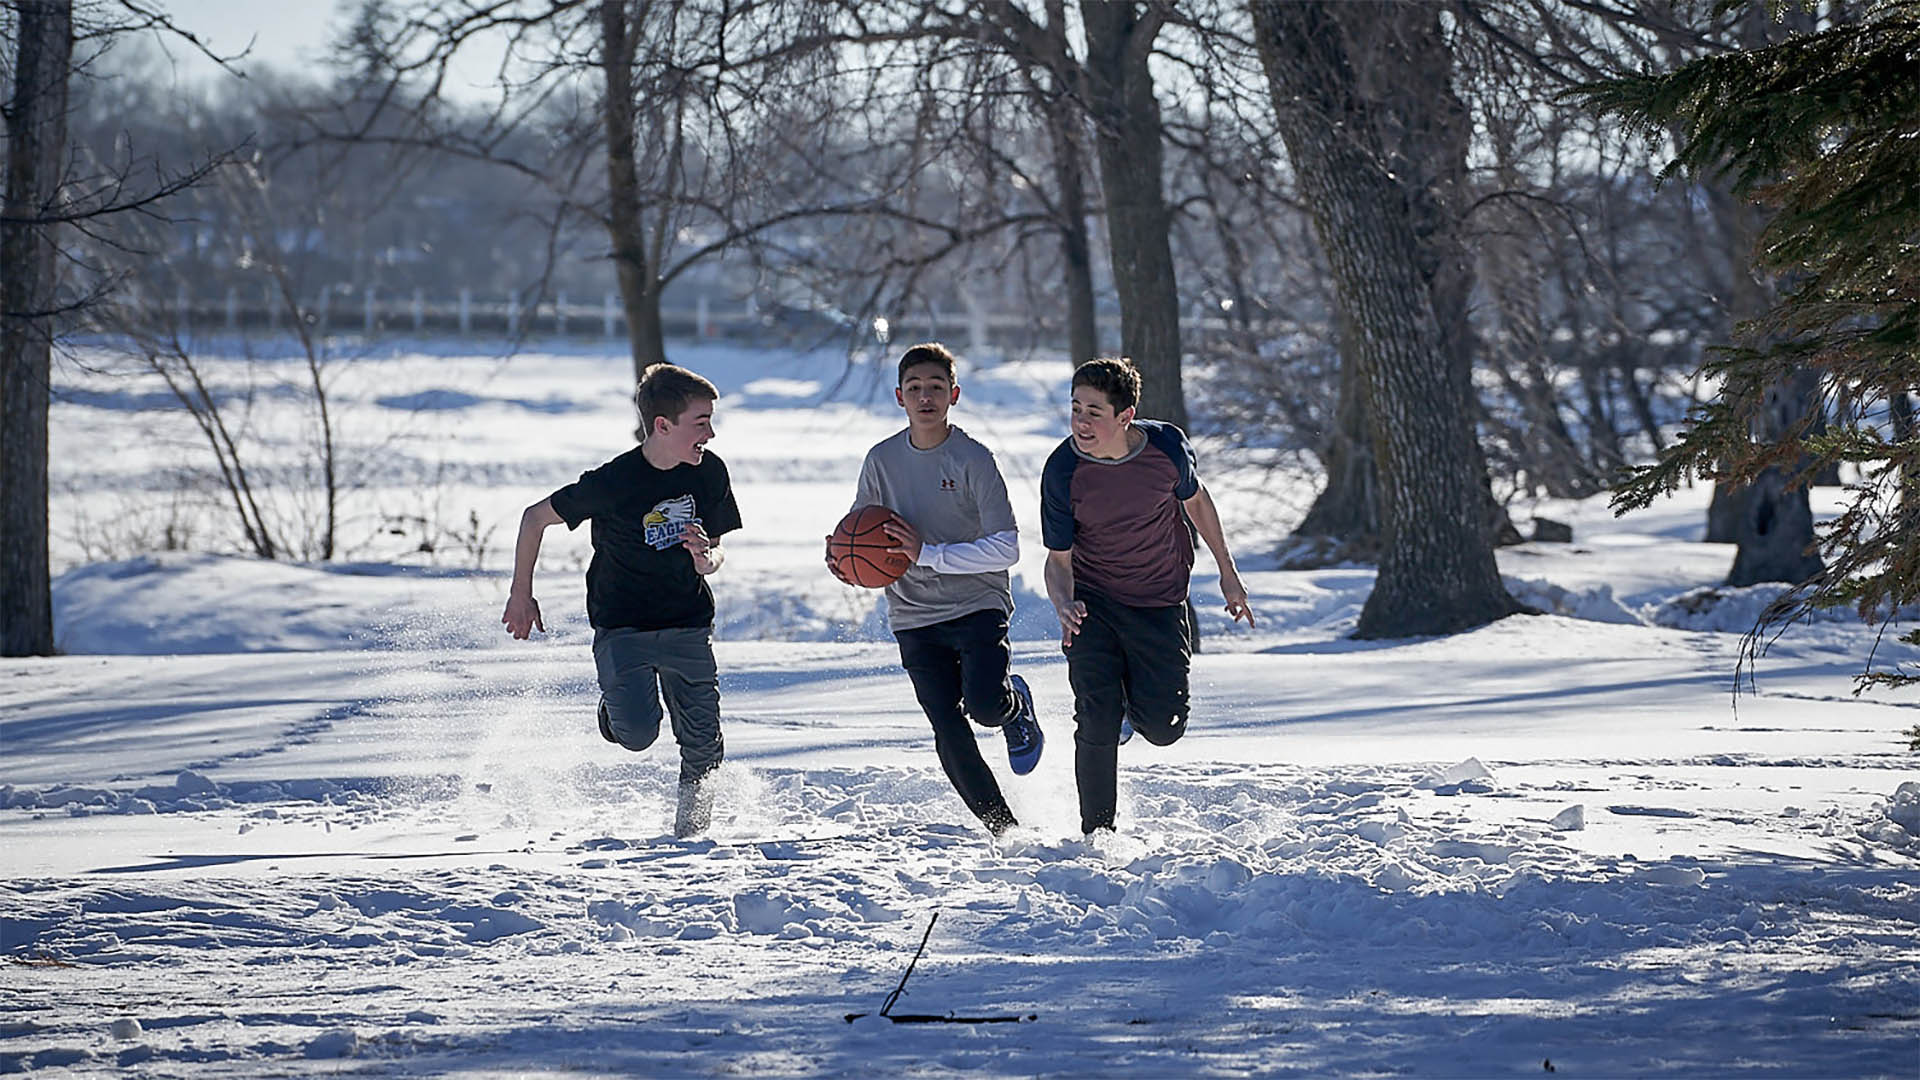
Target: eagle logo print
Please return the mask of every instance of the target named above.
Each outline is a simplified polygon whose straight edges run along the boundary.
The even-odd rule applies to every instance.
[[[657,503],[643,518],[645,542],[656,550],[664,550],[678,545],[682,542],[681,531],[687,523],[699,523],[700,519],[695,516],[695,501],[693,495],[689,494]]]

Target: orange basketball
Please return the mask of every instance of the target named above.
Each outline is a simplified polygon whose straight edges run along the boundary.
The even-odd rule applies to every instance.
[[[903,521],[889,508],[876,504],[855,509],[840,520],[828,541],[828,555],[842,575],[850,582],[866,588],[881,588],[897,580],[912,565],[906,555],[887,551],[897,543],[883,528],[888,521]]]

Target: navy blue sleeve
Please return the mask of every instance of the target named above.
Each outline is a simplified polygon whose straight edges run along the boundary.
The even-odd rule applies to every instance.
[[[1162,422],[1149,422],[1147,433],[1149,440],[1171,460],[1177,473],[1173,493],[1175,497],[1183,501],[1197,494],[1200,484],[1195,453],[1184,432],[1174,424]]]
[[[1041,518],[1043,543],[1047,549],[1055,551],[1071,550],[1076,535],[1071,500],[1071,478],[1079,462],[1069,439],[1063,442],[1049,457],[1043,469]]]

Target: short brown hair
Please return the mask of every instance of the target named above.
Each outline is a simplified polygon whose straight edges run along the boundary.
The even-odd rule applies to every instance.
[[[1131,360],[1125,357],[1103,357],[1086,361],[1074,371],[1071,387],[1089,386],[1103,393],[1108,399],[1116,413],[1138,405],[1142,383],[1141,375]]]
[[[675,423],[694,400],[716,401],[721,394],[709,380],[687,369],[669,363],[657,363],[645,368],[634,392],[634,400],[641,417],[643,430],[651,436],[655,419],[661,417]]]
[[[903,383],[907,371],[912,367],[930,364],[942,367],[950,383],[955,379],[956,358],[946,346],[937,342],[924,342],[908,348],[899,361],[896,384]]]

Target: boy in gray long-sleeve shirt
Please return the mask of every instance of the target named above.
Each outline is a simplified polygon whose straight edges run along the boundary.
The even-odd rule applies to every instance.
[[[1013,608],[1008,570],[1018,557],[1017,531],[1005,485],[991,452],[948,421],[948,411],[959,399],[952,352],[935,342],[910,347],[899,362],[896,398],[908,415],[908,428],[871,448],[862,467],[854,506],[885,505],[908,525],[886,527],[896,547],[913,561],[906,573],[886,590],[889,620],[918,699],[934,730],[936,751],[944,771],[970,810],[997,836],[1017,823],[980,751],[968,717],[981,726],[1001,728],[1006,737],[1010,763],[1016,775],[1031,772],[1038,762],[1044,742],[1025,680],[1009,673],[1008,618]]]

